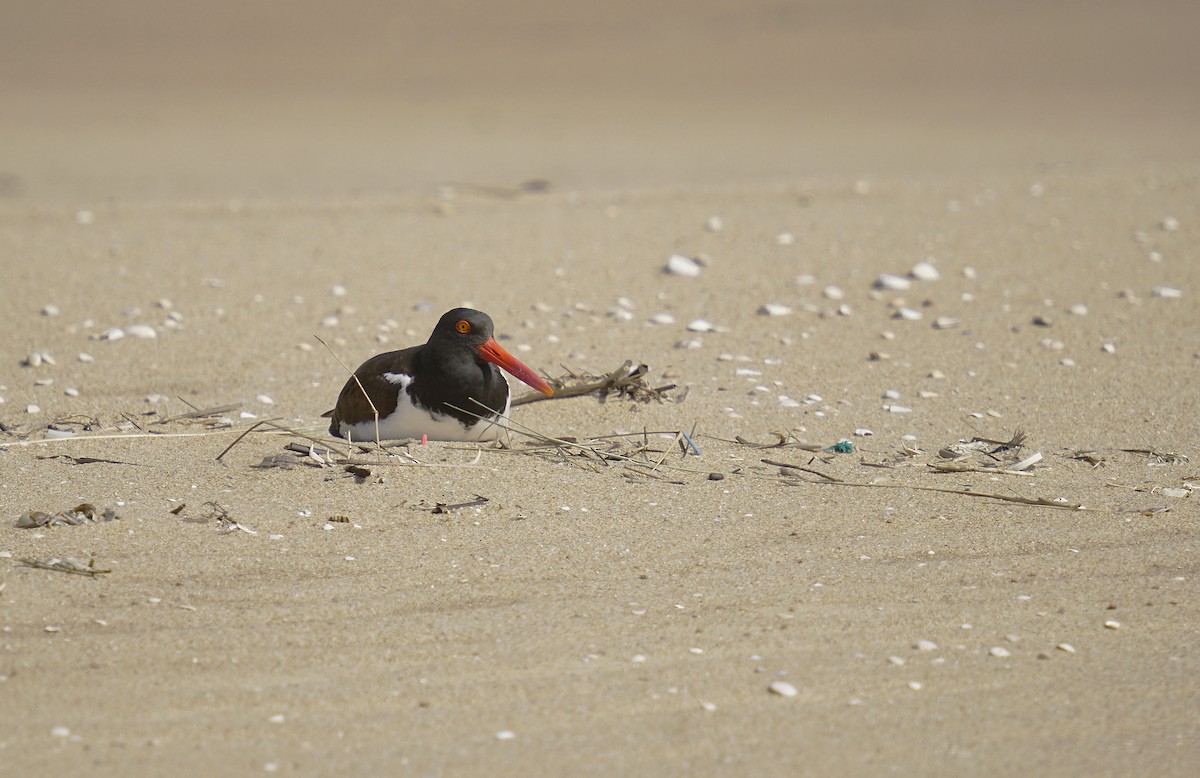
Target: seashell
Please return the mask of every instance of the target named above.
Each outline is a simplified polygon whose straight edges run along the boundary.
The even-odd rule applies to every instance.
[[[788,682],[784,681],[774,681],[768,685],[768,691],[773,694],[784,697],[793,698],[798,695],[798,691],[795,686]]]
[[[702,270],[701,265],[694,259],[678,254],[674,254],[669,257],[666,265],[664,271],[669,274],[684,277],[694,278],[699,276]]]
[[[901,291],[911,289],[912,283],[910,279],[901,276],[885,273],[880,275],[873,286],[878,289],[886,289],[896,291]]]
[[[676,320],[672,314],[665,312],[655,313],[650,319],[650,323],[658,325],[667,325],[674,324]]]
[[[793,313],[793,309],[789,306],[777,303],[768,303],[761,305],[756,312],[761,315],[776,317],[789,315]]]
[[[152,326],[144,324],[134,324],[125,327],[125,334],[131,337],[142,339],[153,339],[157,337],[157,332]]]
[[[1180,289],[1166,286],[1154,286],[1151,291],[1151,296],[1166,299],[1178,299],[1182,297],[1182,292]]]
[[[921,281],[930,282],[940,280],[940,273],[934,265],[928,262],[919,262],[909,271],[909,275],[913,278]]]

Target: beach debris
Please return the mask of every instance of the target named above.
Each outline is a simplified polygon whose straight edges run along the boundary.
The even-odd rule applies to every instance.
[[[1180,226],[1180,222],[1177,217],[1169,216],[1162,220],[1159,226],[1163,231],[1174,232],[1178,230]]]
[[[830,284],[824,287],[822,291],[822,296],[832,301],[839,301],[844,299],[845,293],[843,289],[835,285]]]
[[[793,313],[793,309],[789,306],[778,303],[767,303],[762,305],[756,310],[759,315],[775,317],[787,316]]]
[[[767,688],[770,693],[781,697],[792,698],[796,697],[799,693],[796,687],[792,684],[786,681],[777,680],[770,683]]]
[[[1122,625],[1119,621],[1113,620],[1107,620],[1103,623],[1105,628],[1111,630],[1116,630],[1121,629]]]
[[[145,324],[133,324],[125,327],[124,331],[127,336],[140,339],[152,339],[157,338],[157,332],[153,326]]]
[[[20,363],[22,367],[27,367],[36,368],[44,365],[55,366],[56,362],[52,355],[46,351],[36,351],[31,353],[24,359]]]
[[[784,231],[777,235],[775,240],[777,245],[782,246],[790,246],[795,244],[796,240],[794,233]]]
[[[425,511],[435,514],[446,514],[458,510],[475,507],[480,507],[490,502],[490,498],[476,494],[474,499],[456,503],[432,502],[424,499],[414,500],[406,500],[401,506],[415,510]]]
[[[1007,649],[1001,646],[997,646],[990,648],[988,652],[991,656],[999,658],[1006,658],[1011,656],[1011,652]]]
[[[937,650],[938,646],[935,642],[925,639],[919,639],[914,643],[913,648],[922,652],[931,652]]]
[[[724,226],[723,221],[720,216],[714,215],[708,218],[705,223],[705,228],[708,232],[717,233],[722,231]]]
[[[15,525],[18,528],[35,528],[59,526],[76,526],[87,523],[112,521],[120,518],[113,508],[107,508],[102,511],[98,510],[95,505],[88,503],[82,503],[69,510],[65,510],[52,514],[43,511],[33,510],[27,511],[18,518]]]
[[[719,328],[703,318],[692,320],[687,326],[688,331],[702,333],[718,331],[721,328]]]
[[[932,325],[934,329],[941,330],[952,329],[961,326],[962,320],[956,317],[944,316],[939,316],[934,321]]]
[[[252,535],[258,535],[257,531],[251,529],[234,519],[226,507],[214,501],[207,501],[202,506],[208,510],[205,515],[196,519],[187,520],[202,523],[211,520],[216,520],[220,534],[229,534],[239,531]]]
[[[678,254],[674,254],[669,257],[663,271],[668,274],[682,277],[693,278],[699,277],[702,271],[702,265],[695,259]]]
[[[1076,654],[1076,649],[1069,643],[1063,642],[1056,645],[1056,649],[1065,653],[1072,654]]]
[[[650,323],[662,326],[674,324],[676,320],[674,316],[667,312],[660,312],[653,315],[649,320]]]
[[[894,291],[902,291],[910,289],[912,285],[912,281],[907,277],[886,273],[882,273],[876,280],[873,285],[877,289],[882,289]]]
[[[923,315],[920,311],[910,307],[901,305],[897,307],[891,317],[908,321],[918,321],[922,319]]]
[[[908,274],[914,279],[926,282],[932,282],[940,279],[940,274],[936,267],[931,263],[926,261],[916,263]]]
[[[1151,290],[1151,296],[1164,299],[1180,299],[1183,294],[1181,289],[1160,285],[1154,286]]]
[[[674,396],[668,396],[668,392],[677,389],[674,383],[653,388],[644,378],[650,369],[647,365],[626,360],[621,366],[604,375],[593,375],[586,372],[569,370],[563,376],[548,379],[555,392],[551,398],[535,390],[513,398],[513,406],[539,401],[564,399],[592,394],[596,394],[603,403],[611,394],[621,398],[644,402],[669,400],[680,404],[686,396],[686,389]]]
[[[73,558],[39,557],[21,559],[18,563],[22,566],[84,576],[94,577],[98,575],[112,573],[111,569],[95,568],[95,558],[89,558],[86,562]]]

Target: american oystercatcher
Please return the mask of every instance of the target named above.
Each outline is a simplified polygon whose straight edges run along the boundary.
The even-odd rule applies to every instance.
[[[511,399],[508,383],[496,365],[545,395],[554,394],[549,384],[500,346],[493,337],[493,322],[486,313],[466,308],[456,308],[443,314],[426,344],[376,355],[362,364],[342,389],[334,409],[323,415],[331,417],[330,434],[356,441],[392,440],[428,437],[433,440],[454,441],[494,440],[502,434]],[[378,424],[371,404],[378,413]]]

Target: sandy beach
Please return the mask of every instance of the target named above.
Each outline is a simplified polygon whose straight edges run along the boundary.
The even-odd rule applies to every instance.
[[[0,29],[0,267],[7,301],[0,358],[0,773],[118,775],[1192,775],[1200,761],[1200,391],[1200,64],[1195,3],[730,2],[437,4],[217,4],[186,10],[121,0],[107,5],[18,3]],[[434,442],[381,451],[328,437],[324,418],[352,368],[376,353],[423,342],[443,312],[464,304],[490,313],[503,346],[536,370],[567,383],[645,364],[639,390],[518,405],[510,447]],[[691,276],[665,272],[671,256],[698,261]],[[61,513],[94,504],[96,521]]]

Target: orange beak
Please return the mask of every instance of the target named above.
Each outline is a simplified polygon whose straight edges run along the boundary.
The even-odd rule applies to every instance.
[[[553,396],[553,388],[544,380],[500,346],[493,337],[478,347],[478,351],[484,360],[500,367],[524,383],[548,396]]]

